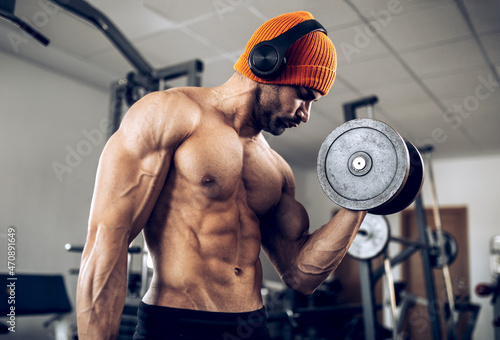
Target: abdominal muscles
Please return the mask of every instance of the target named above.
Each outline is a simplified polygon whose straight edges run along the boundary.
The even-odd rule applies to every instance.
[[[260,234],[258,218],[248,205],[246,191],[242,180],[228,183],[209,176],[203,176],[199,186],[188,185],[178,178],[167,183],[159,199],[144,233],[154,264],[154,273],[150,289],[143,300],[147,303],[172,307],[225,312],[238,312],[255,310],[262,307],[260,292],[262,273],[259,257],[260,249]]]

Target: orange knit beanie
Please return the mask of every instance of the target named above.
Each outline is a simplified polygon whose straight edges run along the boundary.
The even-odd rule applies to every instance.
[[[235,70],[241,73],[248,78],[260,83],[284,85],[292,85],[308,87],[318,91],[323,95],[326,95],[333,84],[336,74],[337,61],[335,49],[332,42],[325,33],[317,31],[310,33],[296,41],[288,50],[286,54],[287,61],[286,66],[276,78],[270,79],[263,79],[254,75],[250,69],[248,64],[248,60],[251,49],[259,42],[272,39],[298,24],[309,19],[314,19],[310,13],[303,11],[281,15],[266,22],[257,29],[247,44],[244,52],[234,66]]]

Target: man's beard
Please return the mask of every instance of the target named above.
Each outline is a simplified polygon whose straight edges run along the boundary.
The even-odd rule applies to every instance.
[[[281,135],[285,131],[286,127],[282,120],[274,116],[275,117],[272,116],[270,112],[265,112],[265,114],[267,118],[267,126],[263,126],[263,130],[277,136]]]
[[[298,124],[300,122],[296,120],[278,117],[277,115],[283,111],[282,105],[278,98],[279,87],[276,85],[259,85],[256,90],[256,101],[257,105],[256,114],[256,119],[262,130],[270,133],[276,136],[281,135],[285,130],[292,123]],[[262,88],[266,86],[265,90]]]

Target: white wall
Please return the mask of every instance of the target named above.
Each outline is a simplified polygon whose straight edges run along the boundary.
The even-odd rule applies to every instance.
[[[104,138],[99,139],[99,134],[107,118],[108,113],[109,91],[88,86],[65,76],[20,60],[12,55],[0,53],[0,245],[0,272],[7,272],[6,234],[8,226],[16,226],[16,273],[43,273],[64,275],[68,292],[74,305],[76,277],[68,274],[69,269],[79,267],[80,254],[65,252],[65,243],[81,244],[85,242],[88,214],[98,158],[104,144]],[[39,317],[17,317],[16,336],[8,335],[8,339],[33,339],[54,338],[40,326],[49,316]],[[54,170],[54,162],[58,162],[58,172]]]
[[[474,335],[474,339],[493,339],[493,329],[491,324],[493,317],[491,298],[478,298],[473,291],[478,282],[491,282],[489,262],[489,242],[492,235],[500,234],[500,226],[498,214],[498,192],[500,188],[500,177],[497,172],[500,167],[500,154],[495,155],[450,159],[434,160],[433,165],[436,190],[440,206],[466,206],[468,210],[469,250],[470,290],[471,302],[481,304],[481,309]],[[316,171],[305,171],[299,167],[292,167],[297,174],[297,196],[306,206],[310,216],[312,230],[326,222],[335,206],[324,194],[317,180]],[[400,213],[388,216],[392,235],[400,235]],[[425,207],[432,204],[429,191],[429,183],[425,181],[422,196]],[[397,254],[397,247],[390,247],[391,256]],[[398,267],[395,267],[395,278],[399,278]]]

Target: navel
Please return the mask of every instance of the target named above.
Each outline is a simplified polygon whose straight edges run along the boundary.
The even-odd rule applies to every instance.
[[[237,276],[241,275],[242,271],[243,270],[237,267],[234,269],[235,275],[237,275]]]

